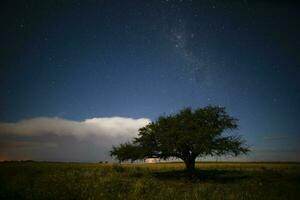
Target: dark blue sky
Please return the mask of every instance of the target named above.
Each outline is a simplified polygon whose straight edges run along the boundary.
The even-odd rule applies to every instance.
[[[58,117],[78,121],[96,117],[110,117],[114,116],[156,119],[159,115],[173,113],[186,106],[199,107],[211,104],[225,106],[228,112],[240,120],[240,127],[239,131],[253,148],[250,158],[260,160],[299,160],[300,154],[299,144],[300,138],[299,128],[300,116],[300,23],[299,4],[287,1],[234,1],[230,2],[214,0],[196,1],[91,1],[1,1],[0,64],[0,89],[1,93],[0,112],[0,122],[16,122],[20,120],[38,117]]]

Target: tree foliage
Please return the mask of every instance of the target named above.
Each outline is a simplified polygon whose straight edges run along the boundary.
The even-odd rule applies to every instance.
[[[131,162],[135,162],[134,161],[141,158],[141,153],[140,155],[138,148],[140,148],[136,145],[135,145],[128,143],[123,143],[125,144],[121,144],[118,146],[113,146],[112,150],[110,152],[110,156],[114,157],[116,159],[120,161],[118,162],[122,162],[127,160],[131,160]]]
[[[126,143],[114,148],[111,152],[112,155],[116,155],[125,160],[131,159],[135,160],[141,158],[155,156],[165,159],[172,157],[176,157],[182,159],[185,163],[188,170],[192,172],[195,166],[195,161],[197,157],[211,156],[230,155],[236,156],[240,154],[246,154],[249,150],[239,135],[230,135],[229,132],[238,128],[237,120],[227,114],[224,107],[214,106],[208,106],[194,110],[190,108],[186,108],[173,115],[164,116],[160,116],[157,121],[151,123],[140,129],[137,137],[133,140],[132,144]],[[119,153],[120,151],[125,154]]]

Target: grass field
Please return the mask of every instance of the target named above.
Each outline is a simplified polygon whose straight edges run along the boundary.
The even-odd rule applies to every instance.
[[[240,200],[245,199],[300,199],[300,163],[215,163],[211,162],[203,163],[197,163],[197,173],[195,178],[191,179],[186,177],[184,172],[182,163],[138,164],[124,164],[120,165],[114,164],[42,163],[44,162],[12,162],[10,163],[0,163],[0,199],[81,199],[181,199],[236,199]]]

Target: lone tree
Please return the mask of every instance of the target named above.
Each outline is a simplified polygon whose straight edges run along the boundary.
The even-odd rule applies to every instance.
[[[193,174],[195,171],[195,161],[197,157],[228,155],[236,156],[240,154],[246,154],[249,150],[245,143],[245,141],[238,135],[229,134],[229,132],[237,128],[237,120],[227,114],[224,107],[214,106],[209,106],[193,110],[190,108],[185,108],[174,115],[164,116],[160,116],[156,122],[153,122],[140,129],[137,137],[133,139],[132,143],[121,144],[120,146],[112,148],[111,155],[117,158],[122,158],[122,156],[119,152],[127,148],[126,155],[123,160],[133,159],[134,160],[140,159],[147,157],[156,156],[160,158],[165,159],[172,157],[181,158],[184,162],[188,173]]]

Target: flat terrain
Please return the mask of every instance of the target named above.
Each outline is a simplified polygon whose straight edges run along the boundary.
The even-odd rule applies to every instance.
[[[300,163],[230,163],[215,162],[197,163],[197,175],[193,178],[187,178],[183,170],[184,165],[180,163],[138,164],[92,164],[29,162],[0,163],[0,199],[95,199],[189,199],[236,199],[240,200],[245,199],[300,199]]]

